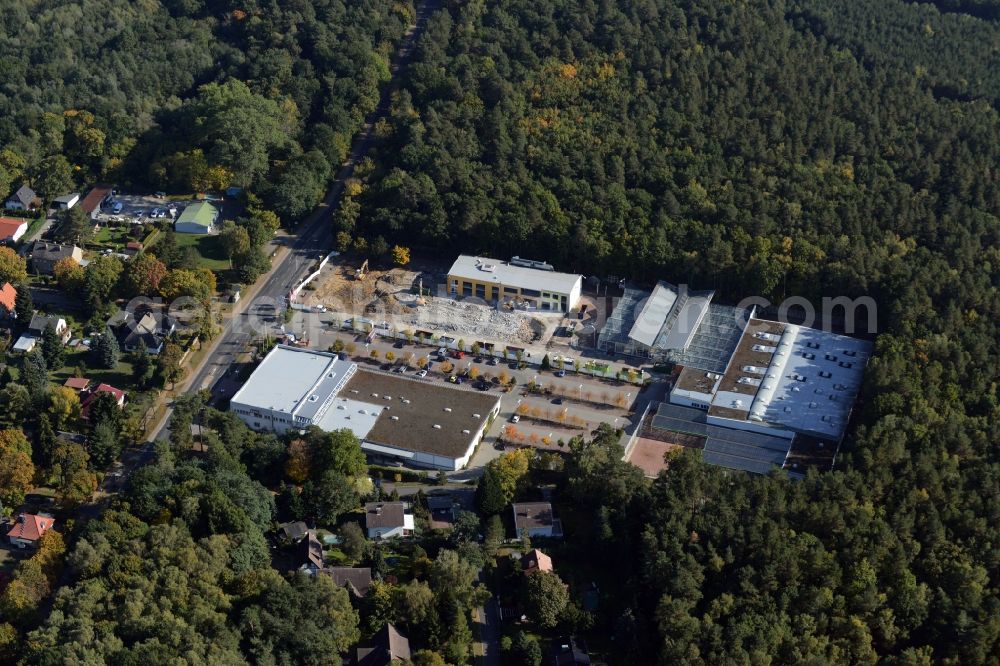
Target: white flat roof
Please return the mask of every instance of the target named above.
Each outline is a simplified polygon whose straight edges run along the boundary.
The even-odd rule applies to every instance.
[[[751,408],[750,419],[759,416],[766,422],[824,438],[839,439],[847,425],[849,415],[861,386],[864,371],[872,351],[872,344],[867,341],[808,328],[789,326],[796,335],[791,342],[791,352],[783,359],[783,367],[770,391],[763,384]]]
[[[654,289],[646,301],[629,332],[629,337],[647,346],[653,346],[661,330],[666,319],[677,299],[677,293],[661,281]]]
[[[686,349],[709,309],[715,291],[690,291],[685,286],[677,287],[664,281],[660,281],[645,302],[628,334],[629,338],[646,346],[664,350],[681,350]]]
[[[737,351],[770,355],[770,361],[763,373],[760,365],[748,364],[739,359],[732,360],[725,376],[728,380],[725,390],[717,390],[712,401],[714,415],[757,423],[833,440],[839,439],[843,434],[853,405],[861,386],[864,370],[872,352],[872,342],[810,328],[752,319]],[[763,333],[756,331],[757,325],[768,326],[775,332]]]
[[[336,355],[307,349],[277,345],[265,358],[242,387],[233,397],[231,402],[290,414],[301,406],[300,414],[311,419],[330,396],[335,393],[356,367],[354,363],[340,360]]]
[[[359,439],[363,439],[372,429],[385,407],[369,402],[337,397],[329,408],[316,425],[325,431],[332,431],[346,428],[352,431]]]
[[[498,260],[467,255],[460,255],[449,270],[449,276],[497,284],[563,294],[570,294],[582,280],[582,275],[555,272],[513,265]]]

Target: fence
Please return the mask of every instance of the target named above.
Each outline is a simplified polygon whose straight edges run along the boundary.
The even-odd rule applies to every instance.
[[[330,259],[340,255],[338,251],[331,251],[320,263],[318,268],[293,289],[289,297],[290,302],[295,300],[303,288],[313,280],[319,276],[322,270],[326,265]]]

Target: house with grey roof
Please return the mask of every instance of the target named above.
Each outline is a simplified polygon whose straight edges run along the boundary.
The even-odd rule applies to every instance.
[[[4,207],[11,210],[30,210],[38,206],[38,195],[25,183],[20,186],[4,203]]]
[[[365,567],[327,567],[322,569],[321,573],[330,577],[338,587],[344,587],[352,595],[356,598],[362,598],[366,596],[371,586],[372,581],[371,568]]]
[[[394,538],[412,536],[414,529],[414,515],[410,512],[408,503],[400,502],[370,502],[365,505],[367,536],[373,539]]]
[[[387,623],[372,639],[373,644],[369,647],[359,647],[356,651],[356,660],[357,666],[389,666],[394,663],[411,659],[410,645],[408,639],[399,633],[392,624]]]
[[[74,245],[66,245],[41,241],[35,241],[31,247],[29,254],[33,271],[38,274],[51,275],[57,263],[66,258],[72,258],[78,265],[83,263],[83,254],[82,249]]]

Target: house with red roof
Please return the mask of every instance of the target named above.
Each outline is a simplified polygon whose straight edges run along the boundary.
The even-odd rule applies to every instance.
[[[85,391],[81,394],[81,417],[88,420],[90,408],[97,396],[102,393],[108,393],[114,396],[118,406],[123,408],[125,401],[125,392],[108,384],[101,383],[92,389]]]
[[[64,382],[63,386],[78,391],[85,391],[90,384],[90,380],[86,378],[70,377]]]
[[[26,232],[29,225],[27,220],[22,218],[0,217],[0,243],[16,243]]]
[[[552,558],[538,549],[534,549],[522,557],[521,561],[523,573],[528,574],[536,571],[545,572],[554,572]]]
[[[108,185],[95,185],[79,204],[83,210],[92,220],[96,219],[101,210],[101,206],[112,198],[112,188]]]
[[[43,534],[53,527],[55,521],[53,517],[45,514],[34,514],[20,513],[13,527],[7,535],[11,545],[22,549],[36,547]]]
[[[0,286],[0,318],[7,317],[11,315],[14,311],[16,302],[17,292],[15,288],[11,283],[7,282]]]

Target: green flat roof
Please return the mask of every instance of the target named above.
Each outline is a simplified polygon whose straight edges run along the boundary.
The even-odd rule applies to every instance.
[[[208,202],[199,202],[187,206],[180,215],[175,224],[188,223],[196,224],[207,228],[213,225],[218,216],[219,212],[217,208]]]

